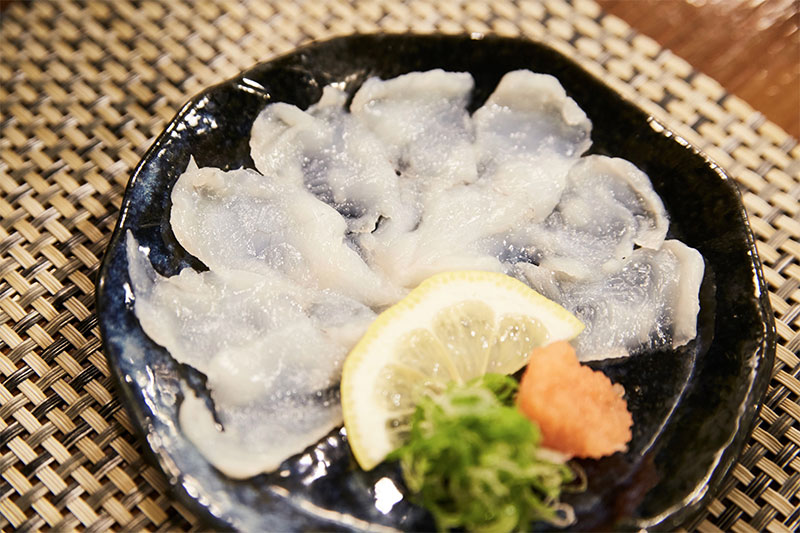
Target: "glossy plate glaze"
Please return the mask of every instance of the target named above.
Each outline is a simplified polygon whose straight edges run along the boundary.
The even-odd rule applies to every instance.
[[[341,81],[352,94],[368,76],[393,77],[407,72],[440,69],[471,72],[476,83],[471,109],[479,107],[506,71],[523,68],[555,75],[593,122],[593,152],[628,159],[649,174],[671,217],[670,234],[703,253],[707,266],[701,293],[698,339],[676,351],[667,350],[594,365],[625,386],[635,423],[630,452],[583,463],[590,484],[585,492],[566,496],[579,517],[574,529],[672,529],[701,509],[742,449],[769,379],[774,355],[774,325],[753,240],[735,183],[693,148],[562,55],[542,45],[522,40],[449,36],[379,35],[346,37],[311,45],[248,71],[195,97],[179,112],[133,173],[99,277],[97,303],[104,346],[124,403],[157,465],[165,472],[178,497],[211,526],[257,531],[381,529],[430,530],[435,526],[427,512],[406,502],[397,466],[387,463],[368,473],[361,472],[352,461],[343,430],[335,431],[304,453],[286,461],[279,472],[238,481],[229,479],[209,465],[183,436],[177,423],[182,382],[203,391],[203,376],[175,362],[166,351],[145,336],[134,315],[124,243],[124,233],[130,229],[163,275],[174,275],[187,266],[204,267],[180,247],[169,228],[170,189],[193,155],[199,165],[224,168],[253,167],[248,145],[251,123],[267,103],[283,101],[305,108],[318,99],[325,84]]]

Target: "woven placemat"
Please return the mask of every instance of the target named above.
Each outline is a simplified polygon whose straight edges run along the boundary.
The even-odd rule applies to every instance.
[[[573,58],[714,158],[739,182],[764,265],[780,341],[771,385],[750,443],[707,512],[687,530],[795,532],[800,525],[800,337],[798,321],[800,314],[800,148],[795,140],[715,82],[618,19],[604,15],[593,1],[491,2],[380,1],[355,4],[337,0],[254,2],[165,0],[161,1],[15,2],[2,15],[0,26],[0,217],[0,525],[1,529],[176,530],[196,527],[196,518],[171,499],[163,475],[143,461],[131,425],[118,403],[101,345],[94,303],[94,277],[114,225],[126,181],[142,155],[183,102],[199,90],[308,41],[355,32],[391,31],[496,33],[542,40]]]

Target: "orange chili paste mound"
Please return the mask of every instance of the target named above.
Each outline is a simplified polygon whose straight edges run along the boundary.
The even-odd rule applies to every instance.
[[[544,446],[564,453],[572,457],[597,458],[626,450],[631,437],[632,417],[627,408],[623,386],[613,383],[601,372],[580,364],[572,347],[568,342],[559,341],[533,351],[529,363],[521,381],[517,401],[519,407],[524,414],[539,425],[542,433]]]

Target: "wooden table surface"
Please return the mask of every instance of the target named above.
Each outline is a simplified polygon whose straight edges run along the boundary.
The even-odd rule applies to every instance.
[[[690,63],[698,70],[715,79],[729,91],[743,99],[794,137],[800,140],[800,0],[597,0],[604,10],[624,20],[638,31],[652,38]]]

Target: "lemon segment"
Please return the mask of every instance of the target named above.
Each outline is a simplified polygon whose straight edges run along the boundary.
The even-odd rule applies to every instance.
[[[341,385],[341,397],[344,421],[351,450],[362,469],[370,470],[404,442],[416,401],[422,394],[441,392],[450,380],[462,383],[489,372],[512,374],[524,366],[533,348],[554,341],[572,339],[584,329],[583,324],[567,310],[515,279],[499,273],[471,271],[439,273],[424,281],[399,302],[382,313],[373,323],[345,360]]]

